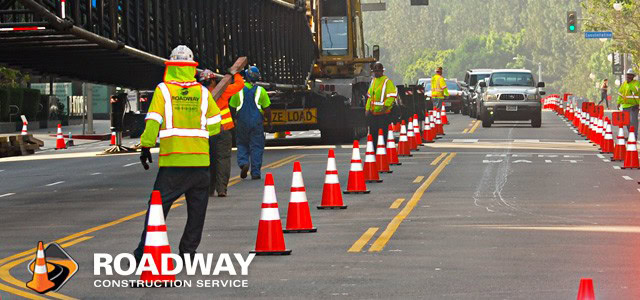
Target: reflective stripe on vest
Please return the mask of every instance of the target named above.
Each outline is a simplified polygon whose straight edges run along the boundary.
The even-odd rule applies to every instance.
[[[154,120],[161,124],[163,123],[163,117],[159,113],[153,112],[148,112],[145,118],[145,120]]]
[[[262,108],[260,104],[259,103],[261,93],[263,89],[262,87],[258,86],[256,89],[254,100],[257,108],[260,110],[262,110]],[[242,108],[244,100],[244,93],[242,89],[239,93],[240,104],[239,105],[236,110],[238,111]]]
[[[159,133],[159,137],[162,138],[178,136],[185,137],[198,137],[207,138],[209,137],[209,133],[206,127],[208,125],[218,124],[221,120],[220,114],[207,119],[206,115],[208,108],[208,103],[209,91],[203,86],[201,86],[201,108],[200,128],[173,128],[173,110],[171,97],[171,93],[164,82],[158,85],[165,101],[165,129],[161,129]]]
[[[374,102],[373,104],[379,106],[384,106],[384,101],[386,97],[385,97],[387,81],[388,83],[389,79],[385,79],[380,96],[380,100],[379,98],[378,102]]]

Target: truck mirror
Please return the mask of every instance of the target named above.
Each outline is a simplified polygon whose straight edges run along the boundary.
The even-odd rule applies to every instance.
[[[380,50],[379,45],[373,45],[373,51],[372,49],[373,54],[373,58],[374,57],[376,61],[379,61],[380,57]]]
[[[483,81],[484,82],[480,82],[479,85],[480,87],[484,88],[488,85],[485,84],[487,83]]]
[[[542,88],[546,87],[545,86],[545,83],[543,82],[538,82],[537,87]]]

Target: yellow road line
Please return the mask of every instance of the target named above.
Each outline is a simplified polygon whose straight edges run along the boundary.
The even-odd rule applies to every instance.
[[[424,178],[424,176],[417,176],[415,180],[414,179],[413,183],[418,183],[422,182],[422,181]]]
[[[441,155],[436,158],[431,164],[433,166],[437,165],[448,153],[449,152],[443,152],[445,153],[441,153]]]
[[[390,209],[395,209],[399,208],[401,204],[402,204],[405,199],[406,198],[399,198],[397,199],[391,204]]]
[[[465,128],[463,131],[463,134],[466,134],[469,130],[469,128]]]
[[[468,133],[470,134],[475,132],[481,123],[482,122],[478,120],[473,127]]]
[[[347,251],[352,253],[356,252],[360,252],[362,249],[368,242],[378,230],[380,228],[374,227],[372,227],[365,231],[362,235],[352,246],[352,247]]]
[[[295,161],[307,155],[302,154],[304,155],[299,155],[291,157],[288,160],[282,161],[277,164],[272,165],[271,168],[278,168],[283,166],[287,164]]]
[[[451,153],[431,174],[427,180],[416,190],[411,199],[392,221],[391,221],[383,232],[367,251],[372,252],[380,252],[385,246],[402,222],[412,211],[418,203],[430,185],[432,184],[442,171],[456,155],[456,153]]]

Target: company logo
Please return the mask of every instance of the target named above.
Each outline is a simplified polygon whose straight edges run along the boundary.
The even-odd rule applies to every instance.
[[[78,270],[78,265],[76,261],[55,242],[50,244],[44,249],[42,241],[39,241],[36,256],[28,265],[27,269],[33,275],[32,280],[26,284],[27,287],[41,294],[44,294],[50,291],[58,291],[67,283]]]
[[[189,89],[187,88],[183,88],[182,90],[181,88],[181,93],[183,96],[187,96],[189,93]]]

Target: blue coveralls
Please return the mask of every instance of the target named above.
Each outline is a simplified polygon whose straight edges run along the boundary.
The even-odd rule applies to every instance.
[[[255,102],[255,94],[259,86],[255,85],[249,90],[246,86],[243,90],[244,97],[242,107],[236,113],[235,121],[236,125],[237,162],[239,167],[250,164],[251,168],[251,175],[255,177],[260,176],[265,143],[263,117]]]

